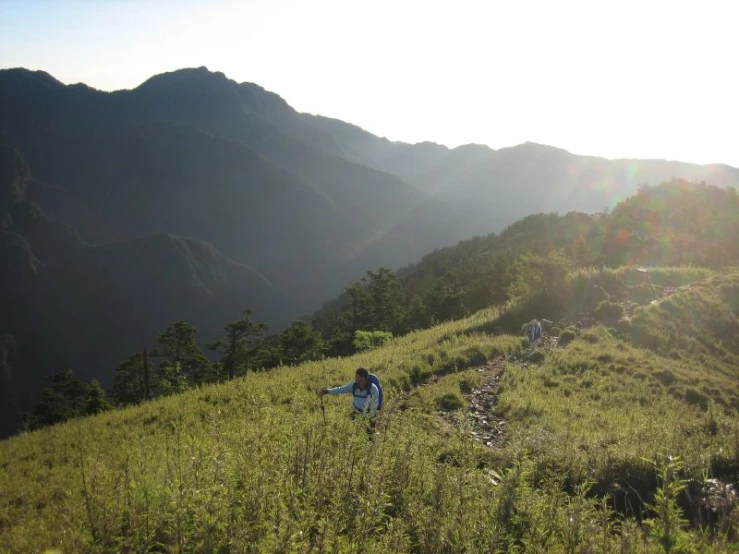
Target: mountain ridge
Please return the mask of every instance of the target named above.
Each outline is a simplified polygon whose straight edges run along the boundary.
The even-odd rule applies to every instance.
[[[255,89],[262,95],[276,99],[277,103],[291,112],[306,119],[326,122],[330,125],[338,124],[347,129],[351,129],[362,135],[368,135],[373,138],[393,145],[428,147],[438,147],[448,152],[473,147],[480,147],[494,153],[527,146],[536,146],[554,149],[578,157],[609,161],[648,162],[676,162],[701,167],[719,166],[738,169],[730,164],[718,161],[705,163],[687,162],[673,158],[643,157],[610,157],[593,154],[579,154],[558,146],[532,141],[527,141],[498,148],[494,148],[486,144],[477,142],[465,143],[452,147],[445,144],[432,141],[411,142],[402,140],[393,140],[382,135],[378,135],[358,125],[346,122],[338,118],[309,112],[298,112],[279,94],[269,90],[254,82],[229,79],[222,71],[211,70],[206,66],[194,66],[169,71],[152,76],[134,87],[109,90],[99,89],[80,82],[65,84],[44,70],[32,70],[22,67],[0,69],[0,74],[4,73],[40,77],[37,81],[44,81],[58,88],[72,88],[81,86],[90,91],[110,95],[129,93],[144,89],[160,80],[165,80],[177,75],[196,75],[204,77],[215,77],[239,88]]]
[[[400,268],[437,249],[498,230],[531,213],[558,211],[600,212],[636,190],[643,181],[660,182],[676,175],[737,187],[739,171],[726,165],[718,169],[688,164],[617,161],[577,156],[559,148],[528,143],[495,151],[483,145],[465,145],[452,149],[433,143],[410,144],[390,141],[339,120],[296,112],[285,99],[253,83],[239,83],[201,66],[154,76],[132,89],[104,93],[83,84],[65,85],[47,73],[22,69],[0,70],[0,137],[23,155],[25,167],[0,158],[0,173],[6,184],[1,202],[22,198],[10,210],[0,207],[2,261],[4,293],[53,274],[43,288],[26,294],[42,314],[44,299],[54,312],[43,325],[25,315],[29,306],[12,308],[25,338],[18,351],[31,352],[41,336],[68,333],[59,345],[26,360],[40,376],[69,367],[88,377],[103,373],[134,351],[170,322],[181,317],[193,319],[208,340],[230,319],[247,307],[278,331],[294,318],[313,313],[371,267]],[[86,341],[98,342],[118,340],[116,348],[86,355]],[[15,321],[6,305],[0,311],[0,322]]]

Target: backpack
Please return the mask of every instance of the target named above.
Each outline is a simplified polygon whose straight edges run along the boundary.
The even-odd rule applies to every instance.
[[[382,410],[384,397],[383,396],[383,390],[378,377],[374,374],[370,372],[369,377],[370,387],[372,383],[377,387],[379,394],[379,399],[377,409]],[[358,385],[355,380],[352,390],[353,396],[363,396],[356,393],[360,390],[359,385]],[[367,394],[369,396],[369,390]]]

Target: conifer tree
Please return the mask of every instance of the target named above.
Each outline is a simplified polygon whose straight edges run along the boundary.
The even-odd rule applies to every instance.
[[[178,381],[179,377],[175,377],[175,373],[180,373],[187,381],[190,386],[195,386],[210,381],[209,369],[209,363],[197,342],[197,330],[193,325],[181,320],[169,325],[165,331],[158,336],[158,340],[161,350],[158,354],[166,359],[161,364],[167,364],[165,368],[170,382]]]
[[[255,369],[254,364],[256,351],[262,341],[268,328],[268,324],[251,321],[252,312],[249,308],[242,312],[244,317],[237,321],[225,325],[225,337],[208,344],[209,349],[222,355],[221,362],[228,379],[232,379],[237,376],[246,374],[249,369]]]
[[[113,383],[113,395],[116,401],[121,404],[133,404],[138,403],[146,399],[146,375],[142,353],[137,353],[130,356],[119,365],[114,372]],[[152,374],[150,366],[148,374]],[[146,363],[150,365],[147,359]]]

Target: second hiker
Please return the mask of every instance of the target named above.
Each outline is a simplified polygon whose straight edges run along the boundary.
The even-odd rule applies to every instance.
[[[543,335],[543,331],[541,322],[536,319],[532,319],[527,326],[526,331],[526,335],[529,340],[529,351],[533,352],[541,342]]]

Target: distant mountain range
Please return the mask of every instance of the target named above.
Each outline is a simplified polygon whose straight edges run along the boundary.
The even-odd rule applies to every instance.
[[[128,354],[149,343],[167,323],[182,317],[197,325],[206,340],[247,306],[277,329],[292,319],[313,311],[370,267],[402,267],[432,250],[474,235],[495,231],[527,214],[545,211],[600,211],[635,191],[641,183],[655,183],[675,177],[706,181],[719,186],[739,186],[739,170],[724,165],[702,166],[666,161],[609,160],[574,155],[559,149],[529,143],[497,151],[475,144],[452,149],[430,143],[412,145],[388,141],[342,121],[295,112],[282,98],[254,84],[234,82],[222,74],[198,67],[155,76],[133,90],[105,93],[80,84],[66,86],[46,73],[22,69],[0,70],[0,209],[0,340],[5,433],[16,424],[9,414],[28,407],[45,375],[70,367],[85,377],[99,376],[106,384],[112,368]]]
[[[154,235],[96,246],[85,243],[69,225],[50,218],[39,205],[26,199],[25,191],[33,182],[28,167],[17,152],[0,146],[0,417],[0,434],[10,431],[18,425],[18,411],[29,406],[42,386],[46,375],[71,367],[86,378],[99,377],[103,381],[115,364],[136,349],[148,344],[172,320],[180,318],[197,321],[209,329],[216,329],[223,324],[223,315],[249,303],[266,310],[268,306],[260,301],[260,294],[269,289],[269,283],[255,270],[227,258],[207,243],[166,234]]]

